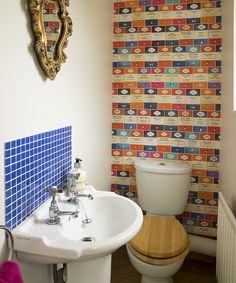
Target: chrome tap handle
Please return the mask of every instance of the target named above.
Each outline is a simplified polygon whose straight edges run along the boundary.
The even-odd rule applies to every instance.
[[[69,173],[67,177],[67,178],[72,179],[78,180],[80,176],[80,175],[79,171],[78,173]]]
[[[58,217],[59,213],[59,210],[57,205],[56,196],[57,192],[58,194],[58,190],[57,186],[53,186],[48,188],[47,189],[46,187],[45,192],[47,192],[52,196],[52,200],[49,209],[49,218],[47,219],[47,223],[51,225],[59,224],[60,222],[60,218]]]
[[[45,188],[45,192],[47,192],[55,199],[56,194],[58,193],[58,189],[57,186],[51,186],[53,187]]]

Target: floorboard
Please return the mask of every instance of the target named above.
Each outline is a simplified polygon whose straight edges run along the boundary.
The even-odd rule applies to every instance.
[[[185,260],[184,264],[178,272],[174,277],[174,283],[217,283],[215,276],[215,258],[201,255],[193,253],[190,253]],[[140,274],[136,271],[130,262],[127,253],[125,246],[123,246],[115,252],[112,256],[112,266],[111,283],[141,283],[141,278]]]

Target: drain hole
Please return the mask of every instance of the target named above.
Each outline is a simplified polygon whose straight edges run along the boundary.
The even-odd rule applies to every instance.
[[[95,240],[95,238],[93,237],[85,237],[80,240],[82,242],[94,242]]]

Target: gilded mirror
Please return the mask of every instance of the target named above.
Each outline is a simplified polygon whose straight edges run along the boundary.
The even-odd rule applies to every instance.
[[[32,27],[35,39],[34,48],[39,62],[46,76],[52,80],[54,80],[57,74],[60,70],[61,64],[65,62],[67,57],[63,50],[67,45],[68,41],[68,37],[72,35],[72,23],[71,19],[68,15],[66,8],[69,4],[69,0],[29,0],[28,2],[31,18]]]

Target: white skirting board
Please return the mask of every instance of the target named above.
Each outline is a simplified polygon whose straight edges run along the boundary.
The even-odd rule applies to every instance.
[[[189,234],[190,242],[190,249],[193,253],[194,252],[210,256],[216,257],[216,242],[218,241],[194,235]]]

